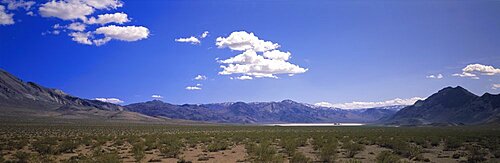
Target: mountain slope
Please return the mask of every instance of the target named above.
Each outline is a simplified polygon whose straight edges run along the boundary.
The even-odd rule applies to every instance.
[[[448,87],[441,90],[422,101],[418,101],[413,105],[406,107],[402,109],[391,117],[385,120],[384,123],[402,125],[417,125],[438,123],[453,124],[472,124],[493,123],[498,122],[500,111],[500,95],[492,95],[487,93],[480,97],[471,93],[465,89],[459,86],[456,87]]]
[[[370,123],[383,117],[387,117],[395,113],[400,106],[391,109],[383,108],[377,108],[354,110],[348,110],[332,108],[317,107],[289,100],[285,100],[280,102],[261,102],[247,103],[241,102],[212,104],[192,105],[175,105],[156,100],[147,102],[132,104],[125,106],[127,110],[141,113],[147,115],[157,117],[166,117],[180,119],[226,123],[250,123],[254,124],[271,123],[307,123],[330,122],[357,122]]]
[[[60,90],[46,88],[30,81],[26,83],[16,77],[1,69],[0,70],[0,116],[4,119],[21,120],[41,118],[81,119],[115,120],[159,121],[163,121],[160,119],[143,115],[137,113],[125,111],[122,106],[104,102],[79,98],[67,94]]]

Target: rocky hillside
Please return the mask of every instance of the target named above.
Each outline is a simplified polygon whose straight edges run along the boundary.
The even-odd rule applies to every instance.
[[[391,117],[384,120],[383,122],[387,124],[404,125],[442,124],[458,125],[463,124],[470,124],[499,123],[500,115],[500,95],[494,95],[487,93],[481,96],[476,95],[459,86],[455,87],[448,87],[441,90],[422,101],[418,101],[413,105],[406,107],[402,109]]]
[[[160,121],[160,119],[132,112],[124,111],[124,107],[122,106],[95,100],[83,99],[69,95],[60,90],[48,88],[44,87],[32,82],[24,82],[16,77],[3,70],[0,69],[0,117],[3,117],[3,120],[11,119],[16,120],[24,120],[40,118],[84,119],[113,120]]]

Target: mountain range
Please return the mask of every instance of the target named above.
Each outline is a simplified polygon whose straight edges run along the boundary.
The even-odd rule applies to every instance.
[[[0,69],[0,120],[6,121],[10,120],[21,121],[26,121],[42,119],[51,121],[55,119],[79,119],[105,121],[127,121],[131,120],[136,121],[144,121],[148,122],[159,121],[165,121],[158,118],[152,117],[137,113],[128,111],[122,106],[95,100],[84,99],[69,95],[60,90],[48,88],[44,87],[32,82],[24,82],[16,77],[3,70]]]
[[[0,68],[0,121],[33,121],[41,119],[55,121],[73,119],[77,120],[138,122],[151,123],[189,123],[204,122],[250,124],[281,123],[317,123],[340,122],[375,123],[381,124],[398,125],[455,124],[480,124],[491,123],[496,124],[500,123],[500,95],[486,94],[479,96],[473,94],[461,87],[448,87],[443,89],[424,100],[418,101],[412,106],[394,106],[360,109],[347,109],[323,107],[287,100],[276,102],[253,102],[249,103],[241,102],[216,103],[208,104],[190,104],[176,105],[157,100],[131,104],[123,106],[95,100],[85,99],[69,95],[60,90],[44,87],[32,82],[24,82]]]
[[[417,101],[414,105],[409,106],[402,109],[392,116],[386,119],[382,119],[381,121],[386,124],[407,125],[443,124],[465,124],[469,125],[480,124],[500,124],[500,95],[495,95],[486,93],[481,96],[476,95],[459,86],[455,87],[447,87],[441,90],[424,100]]]
[[[381,118],[392,115],[405,106],[396,106],[388,108],[384,107],[364,109],[344,109],[320,107],[310,105],[296,102],[291,100],[285,100],[278,102],[257,102],[247,103],[243,102],[225,103],[221,103],[194,105],[187,104],[181,105],[174,105],[157,100],[145,102],[127,105],[124,107],[129,111],[136,112],[151,116],[156,116],[199,121],[206,121],[222,123],[256,123],[260,124],[265,123],[307,123],[330,122],[359,122],[368,123],[373,122]]]

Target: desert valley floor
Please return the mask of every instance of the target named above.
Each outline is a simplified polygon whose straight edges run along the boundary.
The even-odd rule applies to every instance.
[[[45,125],[37,124],[0,124],[0,161],[5,162],[327,162],[472,162],[498,162],[500,155],[500,132],[497,128],[485,126],[453,127],[377,127],[373,126],[353,127],[298,127],[252,126],[205,125],[191,125],[187,126],[171,125],[153,125],[116,123],[103,125],[49,124]]]

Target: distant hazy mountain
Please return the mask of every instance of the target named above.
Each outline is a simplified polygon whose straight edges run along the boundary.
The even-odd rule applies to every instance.
[[[54,89],[46,88],[30,81],[26,83],[5,71],[0,69],[0,116],[4,120],[12,119],[19,120],[37,118],[55,118],[78,119],[91,119],[114,120],[152,120],[156,121],[158,119],[132,112],[124,111],[124,107],[109,103],[93,100],[84,99],[65,94],[63,91]]]
[[[494,123],[498,124],[500,121],[500,95],[494,95],[487,93],[481,96],[475,95],[463,88],[459,86],[457,87],[447,87],[432,95],[424,101],[418,101],[413,105],[404,108],[392,116],[382,121],[388,124],[403,125],[441,124],[473,124]]]
[[[251,103],[237,102],[196,105],[184,104],[186,105],[175,105],[156,100],[147,102],[128,105],[124,107],[119,105],[93,100],[83,99],[69,95],[60,90],[47,88],[32,82],[24,82],[5,71],[0,69],[0,116],[1,120],[25,120],[46,118],[109,120],[161,121],[168,119],[178,119],[215,122],[232,123],[291,123],[324,122],[363,122],[367,123],[372,122],[380,118],[387,117],[395,113],[402,106],[394,106],[394,108],[377,108],[353,110],[346,110],[334,108],[319,107],[307,104],[299,103],[290,100],[286,100],[279,102],[257,102]]]
[[[369,123],[385,117],[391,116],[404,106],[384,107],[380,108],[360,109],[347,110],[334,108],[318,107],[289,100],[285,100],[280,102],[260,102],[246,103],[242,102],[226,103],[220,103],[196,105],[175,105],[156,100],[147,102],[132,104],[125,106],[127,110],[137,112],[151,116],[202,121],[229,123],[301,123],[334,122],[362,122]]]

